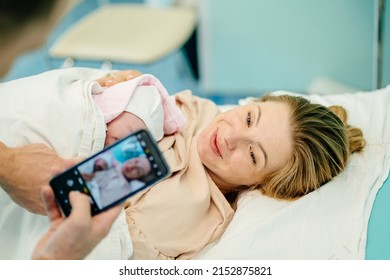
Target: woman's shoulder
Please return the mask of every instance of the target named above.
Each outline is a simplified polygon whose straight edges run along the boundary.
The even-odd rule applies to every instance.
[[[211,110],[211,112],[218,111],[219,111],[219,109],[217,105],[211,100],[207,98],[201,97],[193,94],[191,90],[185,90],[174,94],[177,106],[179,106],[182,110],[184,106],[185,107],[196,109],[197,111],[202,110]]]

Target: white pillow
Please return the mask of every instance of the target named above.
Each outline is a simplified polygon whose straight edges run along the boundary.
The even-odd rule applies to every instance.
[[[345,170],[333,180],[315,191],[294,202],[280,201],[263,196],[257,192],[252,192],[245,194],[239,199],[237,211],[233,220],[219,241],[207,245],[194,259],[364,259],[366,243],[368,221],[376,194],[389,174],[390,158],[390,87],[375,91],[351,93],[324,96],[312,95],[302,95],[311,101],[325,105],[340,105],[347,109],[349,116],[349,123],[362,129],[367,141],[367,146],[363,152],[352,156]],[[297,94],[285,91],[278,91],[273,94]]]

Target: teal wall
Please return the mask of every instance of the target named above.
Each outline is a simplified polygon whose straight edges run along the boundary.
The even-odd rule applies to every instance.
[[[324,76],[352,87],[367,90],[372,89],[373,57],[374,0],[232,0],[203,0],[202,4],[199,42],[200,47],[201,87],[206,92],[218,92],[247,95],[245,94],[281,89],[304,91],[313,79]],[[390,56],[389,52],[390,40],[389,19],[390,7],[386,9],[385,51],[384,84],[390,83]],[[385,0],[388,7],[390,0]]]
[[[383,60],[383,81],[382,86],[389,85],[390,83],[390,0],[384,0],[385,5],[384,18],[383,46],[383,51],[384,55]]]

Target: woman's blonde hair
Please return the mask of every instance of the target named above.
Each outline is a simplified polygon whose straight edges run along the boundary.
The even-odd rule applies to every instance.
[[[291,126],[293,149],[292,155],[287,164],[280,170],[268,175],[262,183],[254,188],[259,188],[263,194],[276,198],[283,199],[294,199],[302,196],[318,188],[330,180],[343,171],[348,161],[350,155],[354,152],[360,151],[364,148],[365,144],[362,131],[358,128],[347,125],[347,113],[345,109],[339,106],[332,106],[328,108],[325,106],[311,103],[307,100],[301,97],[286,95],[276,96],[266,95],[255,102],[282,102],[288,105],[291,110]]]

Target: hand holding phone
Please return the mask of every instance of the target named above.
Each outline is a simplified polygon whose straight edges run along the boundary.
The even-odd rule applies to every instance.
[[[69,200],[69,191],[80,191],[90,196],[91,210],[93,216],[123,201],[127,198],[148,187],[154,184],[165,177],[169,174],[169,168],[156,143],[147,130],[140,130],[117,142],[62,173],[54,177],[50,182],[58,203],[64,215],[67,216],[71,213],[71,206]]]

